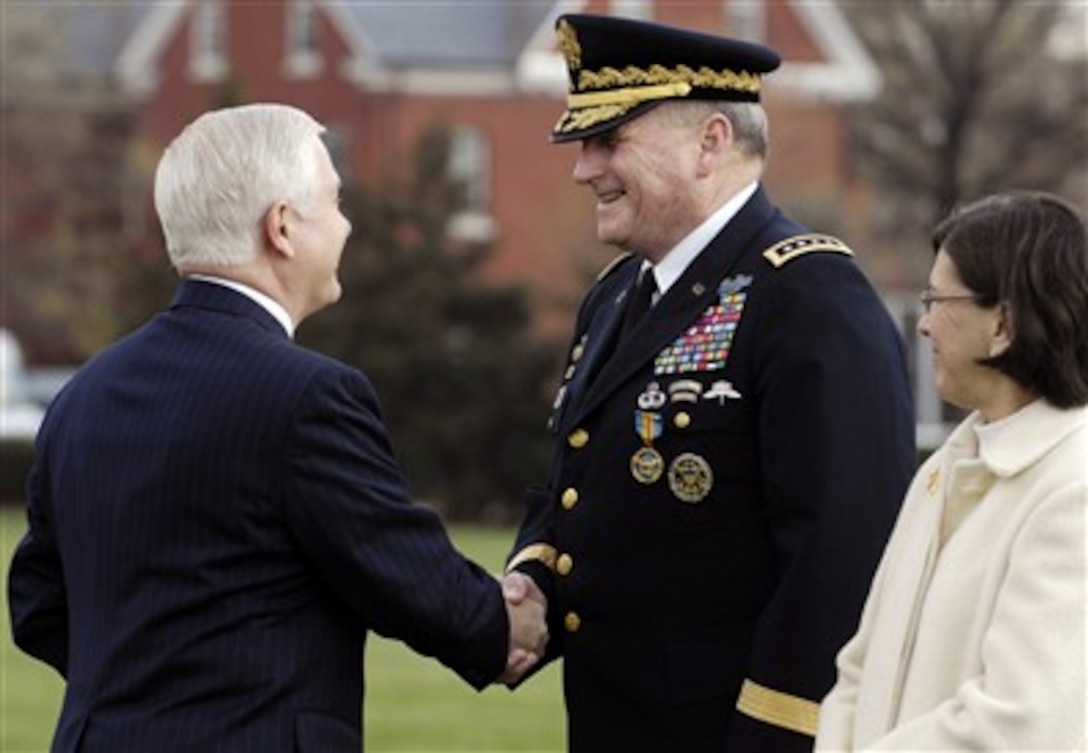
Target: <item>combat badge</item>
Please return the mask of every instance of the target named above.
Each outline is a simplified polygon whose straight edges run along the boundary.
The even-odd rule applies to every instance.
[[[709,463],[706,459],[693,453],[684,453],[675,458],[668,469],[668,478],[669,486],[675,496],[682,501],[693,504],[700,502],[708,496],[713,486],[713,473]]]
[[[665,405],[666,399],[665,393],[661,390],[660,385],[656,382],[651,382],[642,393],[638,396],[637,401],[638,407],[645,411],[659,410]]]
[[[703,396],[703,400],[717,400],[720,405],[724,405],[724,399],[740,399],[742,396],[740,392],[736,390],[730,381],[726,380],[716,380],[711,387]]]

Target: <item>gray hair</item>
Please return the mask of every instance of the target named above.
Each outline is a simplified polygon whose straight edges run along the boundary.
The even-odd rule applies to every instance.
[[[315,199],[318,165],[312,144],[326,129],[303,110],[280,104],[254,104],[208,112],[187,126],[165,150],[155,173],[154,202],[163,229],[170,261],[177,268],[194,265],[235,266],[253,260],[260,245],[260,220],[274,203],[285,200],[300,211],[308,211]]]
[[[769,123],[764,109],[759,103],[724,101],[700,100],[672,100],[660,109],[665,110],[665,115],[678,124],[695,125],[714,113],[722,113],[730,120],[738,147],[745,155],[766,161],[769,150]]]

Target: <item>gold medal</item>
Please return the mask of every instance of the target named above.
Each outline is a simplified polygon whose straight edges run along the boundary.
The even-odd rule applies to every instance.
[[[639,482],[646,485],[653,484],[662,476],[664,468],[664,460],[658,451],[651,446],[644,446],[635,452],[630,461],[630,466],[633,477]]]
[[[684,453],[674,459],[669,467],[668,474],[669,487],[677,498],[685,502],[694,504],[700,502],[707,497],[713,486],[713,472],[707,460],[700,456],[692,453]]]

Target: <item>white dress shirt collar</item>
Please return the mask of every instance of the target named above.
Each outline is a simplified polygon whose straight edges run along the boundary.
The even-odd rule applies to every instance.
[[[295,327],[286,309],[279,303],[265,294],[251,287],[235,281],[219,277],[200,274],[191,274],[186,276],[187,279],[198,280],[220,285],[231,289],[247,297],[259,305],[277,320],[289,336],[293,339]]]
[[[661,261],[654,265],[647,261],[643,261],[642,274],[648,268],[653,270],[659,293],[657,297],[665,294],[716,235],[727,225],[756,191],[759,182],[752,182],[710,215],[706,220],[687,235],[663,257]]]

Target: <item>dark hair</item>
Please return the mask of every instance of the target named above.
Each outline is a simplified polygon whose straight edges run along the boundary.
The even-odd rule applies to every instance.
[[[1088,404],[1088,235],[1083,217],[1071,204],[1053,195],[1040,192],[1016,191],[989,196],[956,209],[936,226],[932,240],[934,252],[942,250],[952,259],[962,281],[977,296],[976,301],[984,307],[1003,306],[1011,331],[1010,348],[998,355],[979,362],[996,369],[1061,409]]]

